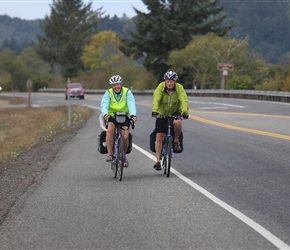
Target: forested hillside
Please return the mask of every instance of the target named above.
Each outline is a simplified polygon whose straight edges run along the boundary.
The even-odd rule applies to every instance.
[[[19,54],[25,46],[30,44],[36,41],[36,35],[39,34],[43,35],[43,34],[39,26],[39,20],[33,20],[29,21],[27,20],[23,20],[19,18],[12,18],[6,15],[0,15],[0,48],[7,47]]]
[[[4,48],[9,48],[19,54],[21,53],[22,49],[29,46],[33,43],[37,41],[36,37],[39,35],[43,36],[43,32],[40,27],[40,20],[34,20],[30,21],[24,20],[17,18],[12,18],[6,15],[0,15],[0,50]],[[130,30],[134,29],[134,24],[132,20],[126,17],[119,18],[116,16],[109,18],[109,15],[99,20],[99,24],[97,29],[95,32],[97,33],[101,31],[110,30],[115,32],[119,35],[126,38],[128,34],[126,30]]]
[[[224,10],[227,15],[226,24],[235,24],[229,33],[229,37],[242,38],[248,37],[250,46],[250,52],[254,54],[258,54],[271,63],[289,64],[290,60],[290,42],[290,1],[266,1],[258,0],[254,1],[242,0],[231,1],[227,0],[220,0],[220,4],[224,6]],[[17,18],[11,18],[6,15],[0,17],[0,49],[7,47],[19,54],[23,48],[31,45],[31,43],[36,41],[36,35],[42,33],[39,24],[39,20],[28,21]],[[111,18],[108,16],[101,19],[96,33],[106,30],[111,30],[124,37],[128,37],[127,29],[134,30],[134,25],[133,20],[125,17],[120,17],[115,16]]]
[[[279,1],[275,0],[269,1],[258,0],[254,1],[242,0],[231,1],[227,0],[220,0],[228,16],[227,21],[229,23],[233,23],[234,25],[233,29],[229,32],[230,37],[237,37],[241,38],[249,36],[250,52],[262,54],[267,61],[274,63],[279,62],[283,64],[289,64],[289,57],[290,45],[289,41],[290,37],[290,1]]]

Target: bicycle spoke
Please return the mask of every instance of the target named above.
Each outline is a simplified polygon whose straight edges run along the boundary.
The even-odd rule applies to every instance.
[[[165,176],[166,173],[166,155],[165,151],[166,153],[165,147],[163,147],[162,152],[162,158],[161,165],[163,169],[164,173]]]
[[[118,163],[115,157],[114,157],[113,161],[112,165],[113,163],[114,174],[114,178],[118,178],[117,177]]]
[[[116,160],[116,153],[117,151],[115,147],[115,145],[114,143],[113,150],[113,158],[111,164],[111,169],[113,170],[114,174],[114,178],[118,177],[117,176],[117,172],[118,164]]]
[[[120,182],[122,179],[123,174],[124,160],[124,144],[122,139],[121,137],[119,141],[118,154],[118,161],[117,159],[118,165],[117,172],[119,180]]]
[[[157,119],[160,118],[168,119],[167,120],[167,131],[165,134],[165,138],[162,145],[163,145],[161,163],[161,165],[164,170],[164,174],[168,177],[170,176],[171,163],[173,150],[173,134],[175,133],[172,133],[174,130],[173,124],[174,120],[182,120],[182,118],[180,114],[176,114],[172,115],[158,115]]]
[[[166,158],[166,160],[167,175],[165,176],[169,177],[170,176],[171,160],[172,154],[171,156],[172,152],[172,138],[170,137],[168,137],[167,142]]]

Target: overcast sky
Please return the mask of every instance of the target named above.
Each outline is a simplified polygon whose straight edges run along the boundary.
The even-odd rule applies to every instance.
[[[50,5],[54,2],[51,0],[0,0],[0,15],[7,15],[11,17],[17,17],[28,20],[43,19],[45,16],[50,14]],[[101,1],[97,0],[92,1],[92,0],[88,1],[84,0],[83,3],[93,2],[92,7],[92,11],[96,10],[101,7],[103,7],[102,10],[106,15],[110,15],[112,18],[115,14],[119,17],[122,17],[125,12],[128,17],[132,17],[136,15],[132,7],[134,7],[139,10],[143,12],[148,12],[146,7],[141,0],[105,0]]]

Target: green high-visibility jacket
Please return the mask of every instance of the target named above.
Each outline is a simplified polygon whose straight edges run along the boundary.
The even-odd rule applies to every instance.
[[[154,100],[153,101],[152,112],[156,112],[163,115],[168,115],[173,114],[177,112],[184,113],[184,112],[188,113],[188,98],[186,93],[182,85],[176,82],[172,93],[168,95],[165,82],[161,82],[156,88],[153,95]]]
[[[122,112],[129,113],[129,109],[127,104],[126,95],[127,97],[128,88],[124,87],[122,87],[122,95],[120,98],[120,100],[117,100],[114,94],[114,92],[112,88],[111,88],[108,90],[110,94],[110,98],[111,100],[109,105],[108,114],[113,117],[114,117],[114,112]]]

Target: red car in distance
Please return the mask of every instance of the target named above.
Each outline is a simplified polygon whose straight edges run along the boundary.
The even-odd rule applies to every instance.
[[[81,83],[68,83],[66,88],[65,91],[65,98],[67,101],[68,97],[72,98],[76,98],[75,97],[80,99],[84,99],[85,97],[84,89]]]

